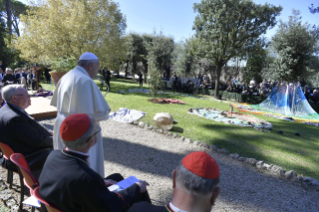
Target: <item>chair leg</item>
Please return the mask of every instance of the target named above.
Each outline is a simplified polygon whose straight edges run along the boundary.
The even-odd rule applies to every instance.
[[[8,169],[8,173],[10,176],[9,177],[10,189],[12,189],[13,179],[13,171],[9,170]]]
[[[31,212],[35,212],[35,207],[32,207]]]
[[[10,181],[10,170],[7,170],[7,183],[11,182]]]
[[[23,208],[23,203],[22,203],[24,200],[24,185],[23,176],[19,169],[20,186],[21,187],[20,192],[21,192],[20,195],[20,204],[19,209],[22,210]]]

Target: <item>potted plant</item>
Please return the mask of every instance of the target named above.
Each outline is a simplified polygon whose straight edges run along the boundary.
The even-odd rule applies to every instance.
[[[75,67],[76,60],[73,58],[58,58],[54,60],[53,60],[50,62],[52,71],[50,73],[55,86],[58,82],[67,72]]]

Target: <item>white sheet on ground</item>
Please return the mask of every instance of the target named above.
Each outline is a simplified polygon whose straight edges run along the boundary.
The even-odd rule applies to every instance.
[[[131,123],[140,119],[144,116],[145,116],[146,113],[141,111],[135,110],[134,109],[120,108],[119,110],[113,113],[111,113],[109,117],[114,120],[120,122],[127,123]]]

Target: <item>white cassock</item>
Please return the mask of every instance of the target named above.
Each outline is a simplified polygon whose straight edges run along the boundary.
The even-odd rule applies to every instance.
[[[64,119],[68,116],[75,113],[84,113],[90,115],[97,121],[108,119],[109,107],[105,99],[94,81],[90,77],[86,70],[81,67],[77,66],[72,70],[70,71],[60,79],[56,87],[52,98],[51,105],[56,106],[58,113],[54,126],[54,149],[62,150],[65,147],[61,139],[59,131],[61,125]],[[92,147],[89,151],[89,156],[88,160],[90,167],[104,178],[104,154],[102,136],[100,131],[98,134],[98,140],[95,146]]]

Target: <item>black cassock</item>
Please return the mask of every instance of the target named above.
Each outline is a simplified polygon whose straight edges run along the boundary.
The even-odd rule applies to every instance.
[[[140,202],[135,204],[129,209],[129,211],[127,212],[175,212],[168,206],[170,205],[161,206],[157,206],[153,205],[148,202]]]
[[[52,151],[47,160],[42,171],[39,181],[40,185],[39,192],[42,198],[51,204],[64,212],[90,211],[91,212],[119,212],[124,211],[134,203],[143,200],[150,201],[147,192],[144,193],[147,197],[143,199],[140,193],[140,187],[136,184],[134,184],[128,188],[117,193],[110,192],[105,184],[104,179],[97,173],[89,167],[86,156],[65,150],[58,150]]]

